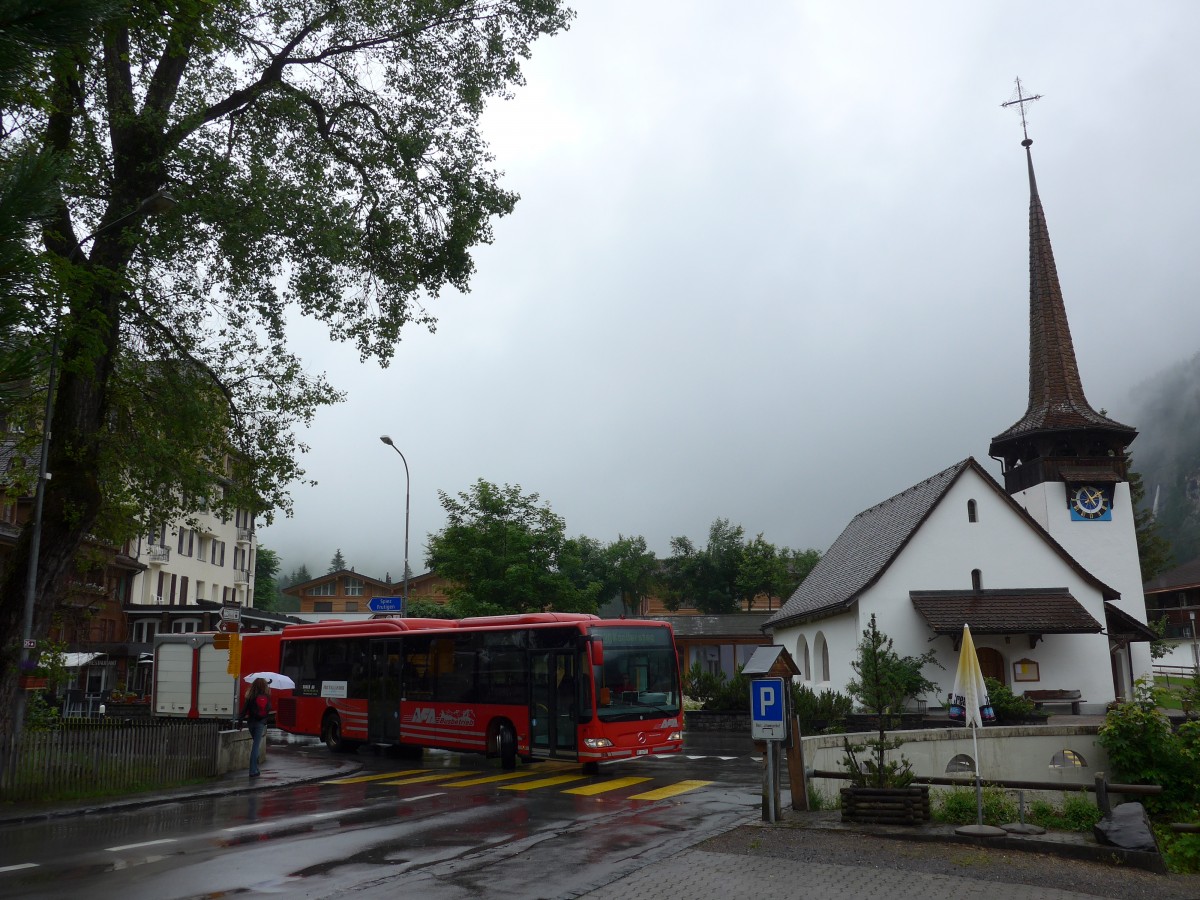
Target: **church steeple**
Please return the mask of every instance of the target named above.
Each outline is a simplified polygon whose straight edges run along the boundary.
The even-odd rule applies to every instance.
[[[1021,419],[992,439],[989,455],[1003,460],[1006,489],[1011,493],[1048,481],[1125,480],[1124,450],[1138,434],[1135,429],[1117,422],[1094,410],[1086,399],[1079,372],[1043,208],[1038,193],[1030,149],[1032,141],[1027,137],[1021,142],[1026,151],[1030,193],[1029,232],[1030,274],[1029,406]]]

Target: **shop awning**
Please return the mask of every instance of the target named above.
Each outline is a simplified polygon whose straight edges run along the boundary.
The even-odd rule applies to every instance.
[[[63,653],[65,668],[79,668],[88,665],[98,658],[106,654],[100,653],[74,652]]]

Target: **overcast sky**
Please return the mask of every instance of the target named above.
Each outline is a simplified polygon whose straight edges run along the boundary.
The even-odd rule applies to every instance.
[[[295,514],[259,531],[260,543],[280,553],[283,573],[305,564],[318,575],[339,547],[351,567],[370,576],[402,575],[405,481],[402,461],[377,438],[390,433],[411,470],[410,567],[422,573],[426,538],[445,524],[437,493],[466,491],[479,478],[539,493],[574,534],[601,540],[640,533],[660,557],[678,534],[704,544],[711,521],[722,516],[780,546],[826,550],[854,514],[971,454],[998,476],[988,442],[1025,413],[1028,381],[1028,190],[1019,114],[1000,106],[1014,92],[1014,77],[1042,98],[1028,112],[1034,160],[1085,389],[1091,405],[1137,427],[1129,393],[1139,382],[1199,349],[1197,286],[1200,3],[775,2],[578,0],[572,30],[537,44],[515,98],[490,107],[484,124],[506,186],[522,195],[514,213],[496,223],[496,242],[477,251],[472,292],[433,300],[438,331],[409,330],[390,368],[359,364],[354,348],[329,342],[318,325],[297,326],[293,340],[313,371],[324,371],[349,399],[322,412],[304,438],[313,449],[301,462],[319,486],[294,489]]]

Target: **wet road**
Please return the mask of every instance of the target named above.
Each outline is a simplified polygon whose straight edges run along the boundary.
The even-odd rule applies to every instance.
[[[577,765],[543,762],[502,773],[497,763],[477,756],[430,752],[418,763],[359,753],[363,770],[350,777],[230,796],[190,800],[135,810],[72,817],[0,829],[0,897],[181,898],[266,894],[305,898],[381,898],[416,892],[429,900],[487,897],[491,900],[568,897],[596,889],[758,814],[761,768],[748,739],[697,734],[681,756],[604,765],[598,776],[585,776]]]

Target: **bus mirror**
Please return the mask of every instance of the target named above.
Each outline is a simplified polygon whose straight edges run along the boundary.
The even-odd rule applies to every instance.
[[[602,666],[604,661],[603,642],[597,639],[593,639],[589,644],[589,653],[592,666]]]

